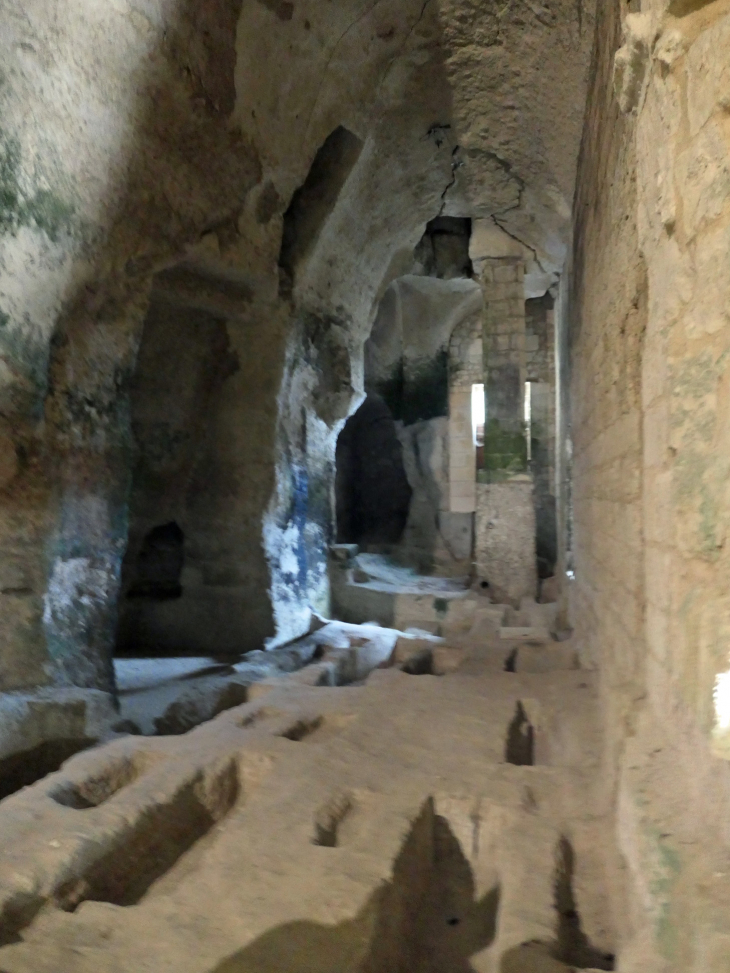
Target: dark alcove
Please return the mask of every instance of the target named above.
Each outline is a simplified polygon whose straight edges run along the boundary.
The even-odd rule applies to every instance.
[[[336,496],[337,538],[339,543],[356,543],[364,546],[394,544],[399,541],[406,524],[412,492],[407,479],[403,463],[402,450],[393,418],[385,402],[378,395],[370,394],[355,414],[349,418],[338,439],[336,457]]]

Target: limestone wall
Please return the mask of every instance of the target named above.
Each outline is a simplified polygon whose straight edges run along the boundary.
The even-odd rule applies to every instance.
[[[0,395],[6,475],[0,502],[0,624],[1,630],[0,687],[4,689],[53,682],[109,689],[121,561],[126,543],[127,498],[133,445],[129,421],[128,393],[153,273],[182,259],[187,248],[231,225],[261,170],[255,149],[227,124],[234,102],[235,31],[241,2],[118,4],[112,8],[83,0],[61,5],[49,0],[32,4],[10,2],[3,5],[0,164],[2,211],[0,218]]]
[[[619,843],[624,861],[615,878],[629,889],[629,909],[623,920],[622,970],[718,971],[730,965],[730,929],[717,904],[727,896],[726,856],[730,815],[730,767],[712,753],[724,751],[723,674],[729,667],[726,535],[728,521],[726,392],[729,386],[728,237],[730,230],[727,101],[730,11],[726,2],[688,3],[653,0],[628,8],[615,2],[601,5],[575,209],[574,250],[569,289],[569,328],[574,489],[574,553],[573,618],[584,662],[600,667],[607,739],[606,790],[617,798]]]
[[[369,394],[356,413],[348,420],[338,438],[336,457],[336,519],[338,544],[357,544],[365,551],[372,545],[381,546],[396,545],[401,539],[407,521],[412,492],[403,461],[403,450],[393,418],[385,402],[378,396]]]
[[[407,275],[396,280],[385,293],[365,349],[365,385],[381,393],[398,425],[405,471],[412,491],[405,528],[396,556],[426,572],[469,574],[472,526],[469,507],[456,503],[456,493],[474,492],[475,470],[470,416],[471,394],[469,363],[459,357],[467,348],[458,336],[478,318],[482,301],[478,284],[464,276],[463,254],[467,252],[468,236],[454,260],[447,249],[432,276]],[[476,380],[480,380],[481,360],[477,361]],[[415,253],[421,254],[426,247],[422,240]],[[454,432],[458,418],[462,420],[455,437]],[[455,468],[462,474],[460,479],[453,476]],[[455,403],[454,394],[462,398]]]
[[[570,286],[571,395],[576,578],[572,595],[574,621],[579,633],[585,663],[602,667],[604,684],[614,706],[619,707],[618,695],[630,706],[631,688],[636,696],[643,688],[643,653],[636,650],[643,637],[643,552],[642,537],[640,356],[644,322],[637,313],[642,295],[636,209],[634,119],[620,114],[612,93],[613,55],[619,43],[621,24],[614,4],[607,4],[600,15],[593,78],[581,156],[581,172],[576,195],[575,251]],[[612,712],[610,717],[620,723],[626,713]]]
[[[477,484],[477,509],[475,517],[475,558],[477,579],[488,582],[492,599],[497,603],[510,604],[517,608],[523,598],[535,599],[537,592],[536,554],[535,550],[536,530],[535,508],[533,498],[533,484],[529,476],[514,477],[506,482],[481,483]]]
[[[307,629],[312,609],[327,609],[326,544],[331,540],[335,441],[340,427],[363,394],[362,346],[388,284],[407,271],[427,223],[441,216],[498,220],[536,252],[543,276],[552,281],[565,251],[592,23],[592,3],[561,0],[547,13],[488,7],[466,0],[275,4],[236,0],[97,3],[11,0],[3,6],[0,160],[0,453],[0,690],[52,682],[111,689],[111,665],[137,443],[131,426],[129,398],[152,284],[185,303],[192,297],[222,322],[240,369],[225,379],[212,405],[185,503],[199,558],[191,573],[200,596],[197,631],[243,649],[260,640],[285,641]]]
[[[476,478],[477,458],[472,417],[472,385],[484,385],[483,329],[481,308],[479,313],[468,317],[453,330],[449,346],[449,419],[448,436],[449,476],[448,495],[450,511],[461,514],[472,513],[476,510]]]

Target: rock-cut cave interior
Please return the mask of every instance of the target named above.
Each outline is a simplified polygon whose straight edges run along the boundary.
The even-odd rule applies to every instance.
[[[0,973],[730,973],[730,0],[0,0]]]

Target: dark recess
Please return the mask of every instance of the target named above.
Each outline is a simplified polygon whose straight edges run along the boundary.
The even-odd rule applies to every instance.
[[[525,712],[522,703],[518,701],[514,717],[509,727],[507,736],[505,758],[506,762],[518,766],[534,766],[534,729]]]
[[[448,349],[442,347],[429,361],[406,374],[403,359],[399,361],[389,378],[376,384],[375,390],[387,405],[394,420],[401,420],[407,426],[419,422],[448,415]]]
[[[319,716],[310,719],[305,718],[297,721],[279,735],[292,742],[300,742],[321,728],[324,722],[323,717]]]
[[[514,648],[509,654],[505,660],[504,667],[504,671],[507,672],[514,673],[516,670],[516,665],[518,653],[518,649]]]
[[[160,600],[178,598],[183,594],[180,581],[184,560],[184,534],[178,524],[174,521],[154,527],[146,536],[138,555],[134,582],[129,587],[127,598],[144,597]]]
[[[180,858],[213,828],[235,804],[239,795],[239,783],[235,768],[232,763],[217,780],[217,808],[211,809],[201,800],[199,779],[184,785],[169,803],[149,807],[128,829],[123,829],[108,852],[91,864],[82,876],[72,879],[55,893],[56,905],[66,911],[74,911],[82,901],[108,902],[121,906],[131,906],[140,901],[152,884],[168,872]]]
[[[407,521],[412,492],[405,473],[400,442],[397,436],[394,420],[385,402],[378,395],[368,395],[359,410],[349,418],[338,438],[336,456],[336,511],[338,543],[355,543],[363,545],[395,544],[400,540]]]
[[[49,740],[33,748],[5,758],[0,762],[0,800],[58,770],[64,762],[76,753],[92,745],[95,741],[89,738]]]
[[[549,450],[549,430],[533,416],[531,442],[531,460],[529,465],[533,478],[533,498],[536,521],[536,549],[538,573],[541,580],[554,575],[557,559],[557,535],[556,506]],[[542,348],[546,347],[551,338],[548,329],[548,313],[554,309],[553,297],[548,293],[542,297],[525,301],[526,322],[528,329],[538,336]]]
[[[471,219],[445,216],[439,216],[429,222],[423,236],[414,251],[415,258],[422,266],[426,276],[448,279],[463,277],[472,278],[473,269],[469,254],[469,245],[471,233]]]
[[[333,210],[342,189],[360,154],[363,142],[343,126],[339,126],[327,138],[316,154],[305,182],[294,194],[290,204],[284,215],[283,233],[279,259],[280,275],[280,289],[283,294],[289,294],[293,285],[297,265],[314,243],[327,218]]]
[[[407,674],[414,675],[433,675],[433,656],[430,648],[417,653],[407,660],[401,667],[401,671]]]

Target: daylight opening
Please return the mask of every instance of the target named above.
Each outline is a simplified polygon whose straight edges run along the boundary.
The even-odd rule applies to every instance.
[[[473,440],[476,445],[483,445],[484,441],[485,411],[485,405],[484,384],[472,384],[471,408]]]

